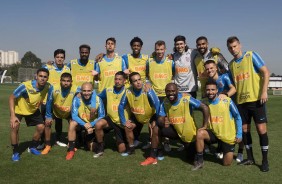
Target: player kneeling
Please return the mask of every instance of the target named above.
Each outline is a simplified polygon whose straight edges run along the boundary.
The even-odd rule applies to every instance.
[[[191,170],[197,170],[203,167],[203,157],[204,143],[212,144],[217,143],[221,145],[223,152],[223,165],[227,166],[231,165],[233,158],[233,153],[235,149],[235,143],[241,142],[242,136],[242,121],[237,108],[233,102],[228,96],[224,99],[220,100],[217,93],[218,93],[217,85],[215,81],[211,80],[206,83],[206,95],[208,99],[207,103],[210,109],[211,118],[211,122],[209,124],[209,130],[205,127],[198,129],[196,139],[196,148],[197,154],[195,158],[194,166]],[[236,122],[236,127],[234,126]]]

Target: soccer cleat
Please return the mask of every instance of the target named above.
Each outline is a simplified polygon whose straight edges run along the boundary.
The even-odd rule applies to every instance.
[[[61,147],[67,147],[67,144],[64,143],[59,141],[56,141],[56,144]]]
[[[181,146],[176,150],[180,152],[184,150],[185,148],[185,147],[182,143]]]
[[[124,153],[121,153],[121,156],[125,157],[130,155],[126,152],[122,152]]]
[[[142,149],[146,149],[151,148],[151,142],[148,142],[147,144],[142,147]]]
[[[145,166],[153,164],[153,165],[157,164],[157,159],[152,157],[148,157],[145,161],[141,162],[140,165]]]
[[[238,153],[236,159],[237,163],[241,163],[243,160],[243,154],[242,153]]]
[[[28,152],[34,155],[41,155],[41,152],[35,148],[28,148]]]
[[[170,152],[171,150],[171,148],[168,141],[165,141],[163,147],[164,145],[164,149],[166,152]]]
[[[95,154],[92,156],[95,158],[97,158],[103,155],[104,152],[100,152]]]
[[[255,161],[251,159],[246,159],[237,164],[240,165],[254,165],[255,163]]]
[[[15,162],[20,160],[20,154],[16,152],[17,153],[13,153],[12,157],[12,161],[14,161]]]
[[[44,155],[45,155],[49,153],[51,149],[51,146],[50,145],[46,145],[46,146],[42,152],[40,153]]]
[[[73,159],[75,152],[76,151],[68,151],[66,156],[66,160],[70,160]]]
[[[159,148],[158,150],[157,159],[157,160],[161,160],[159,161],[164,160],[164,158],[165,158],[163,154],[163,150]]]
[[[45,146],[45,143],[43,143],[39,145],[35,148],[38,150],[42,150]]]
[[[158,155],[157,160],[161,161],[164,160],[165,157],[163,156],[159,156]]]
[[[129,147],[128,152],[127,150],[128,155],[136,154],[135,153],[135,147]]]
[[[193,165],[192,171],[195,171],[200,169],[203,168],[204,164],[205,163],[196,161],[195,163],[194,161],[194,167]]]
[[[134,144],[133,142],[134,146],[134,147],[138,147],[142,142],[141,142],[138,140],[134,140]]]
[[[262,164],[260,170],[263,172],[268,172],[269,170],[269,165],[267,160],[266,162],[262,162]]]

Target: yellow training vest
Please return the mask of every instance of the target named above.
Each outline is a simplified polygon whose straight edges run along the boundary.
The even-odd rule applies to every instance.
[[[78,64],[78,60],[76,58],[75,60],[71,60],[71,75],[72,73],[73,84],[77,86],[81,86],[82,84],[86,82],[90,82],[93,83],[93,80],[94,78],[92,74],[92,70],[94,70],[94,60],[88,60],[88,64],[87,62],[86,66],[82,66]]]
[[[179,104],[175,106],[171,104],[167,98],[165,98],[164,103],[165,110],[170,123],[172,124],[182,141],[190,143],[190,142],[195,141],[196,135],[196,126],[192,116],[190,114],[190,105],[189,107],[190,96],[185,96],[180,99],[180,100]]]
[[[158,97],[164,97],[165,95],[165,86],[172,81],[172,60],[170,60],[167,58],[164,59],[166,60],[162,63],[157,63],[154,58],[150,58],[149,61],[149,77],[152,84],[152,87],[155,91]]]
[[[47,95],[50,85],[51,84],[47,83],[42,91],[38,92],[36,90],[32,85],[32,81],[31,80],[21,83],[24,84],[26,88],[27,93],[29,98],[27,99],[26,99],[21,96],[15,100],[15,112],[16,114],[25,115],[30,115],[34,113],[40,106],[43,102],[44,99]]]
[[[253,102],[259,100],[261,95],[262,78],[259,74],[255,72],[253,65],[252,58],[252,51],[248,51],[243,57],[242,61],[238,63],[236,63],[233,59],[230,64],[230,70],[232,74],[233,80],[234,81],[237,92],[236,93],[236,100],[238,104],[240,104],[248,102]]]
[[[126,55],[128,56],[128,68],[131,73],[134,72],[138,72],[140,75],[143,82],[144,84],[146,81],[146,63],[148,59],[148,55],[144,55],[142,54],[140,58],[138,57],[139,58],[135,58],[130,54]]]
[[[59,84],[60,84],[60,78],[62,73],[70,73],[70,71],[69,67],[68,67],[65,65],[64,65],[62,70],[61,71],[57,71],[54,65],[46,65],[48,70],[49,70],[49,77],[48,82],[54,86],[54,85]]]
[[[131,112],[135,115],[135,117],[139,123],[145,124],[150,122],[151,117],[155,114],[155,110],[152,106],[151,108],[148,98],[147,93],[142,90],[141,95],[137,97],[134,94],[132,87],[131,87],[126,90],[126,94],[129,104]]]
[[[83,101],[81,97],[80,100],[80,105],[78,109],[78,116],[86,123],[90,123],[96,119],[98,118],[98,114],[96,112],[94,118],[92,119],[90,119],[90,113],[91,105],[86,105]],[[100,104],[100,99],[97,95],[96,98],[96,106],[97,110]]]
[[[218,104],[214,104],[208,103],[209,108],[210,110],[211,118],[211,122],[209,123],[209,127],[216,136],[217,138],[226,143],[230,144],[234,144],[236,142],[234,142],[236,135],[236,131],[234,118],[230,119],[230,101],[231,99],[227,97],[226,99],[220,100]]]
[[[67,96],[65,97],[62,96],[62,92],[61,87],[60,85],[56,85],[54,86],[53,95],[53,113],[57,118],[61,118],[61,119],[70,117],[71,111],[72,102],[74,97],[77,90],[77,86],[73,85],[72,86]]]
[[[100,93],[106,88],[114,86],[114,77],[117,72],[122,70],[122,58],[119,56],[115,56],[115,57],[112,62],[108,62],[103,58],[101,62],[98,63],[100,70],[99,84],[98,89],[98,93]]]
[[[111,119],[114,123],[120,126],[121,126],[121,124],[118,112],[118,107],[120,103],[122,97],[125,91],[125,89],[120,93],[115,95],[113,87],[106,89],[107,105],[107,114]],[[125,119],[128,120],[129,118],[130,108],[129,110],[128,104],[124,110]]]

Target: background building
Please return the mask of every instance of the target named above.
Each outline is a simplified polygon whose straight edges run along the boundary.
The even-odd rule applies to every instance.
[[[0,66],[6,66],[14,64],[18,62],[19,62],[19,57],[18,52],[14,51],[7,51],[7,52],[0,50]]]

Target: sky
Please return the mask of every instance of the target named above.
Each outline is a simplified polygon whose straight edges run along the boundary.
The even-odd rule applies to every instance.
[[[75,58],[79,58],[79,45],[88,43],[91,47],[90,59],[94,59],[97,54],[105,51],[105,40],[110,37],[115,37],[117,41],[117,51],[120,55],[132,52],[129,43],[132,38],[136,36],[140,37],[144,42],[142,53],[149,54],[154,50],[154,43],[158,40],[164,40],[167,45],[167,53],[172,53],[175,36],[182,35],[186,37],[188,46],[192,48],[196,46],[195,40],[200,36],[207,36],[209,43],[209,47],[218,47],[229,62],[232,58],[226,47],[226,41],[229,36],[237,36],[240,40],[244,51],[251,50],[256,51],[264,60],[271,73],[282,75],[282,61],[279,55],[282,49],[278,47],[282,42],[282,1],[274,0],[258,0],[254,1],[238,0],[204,0],[200,1],[190,0],[118,0],[106,0],[100,1],[96,0],[50,0],[46,1],[30,0],[10,0],[1,2],[0,11],[0,49],[5,51],[12,50],[19,52],[20,60],[27,51],[31,51],[44,62],[48,60],[53,60],[53,54],[56,49],[61,48],[66,50],[66,62]]]

